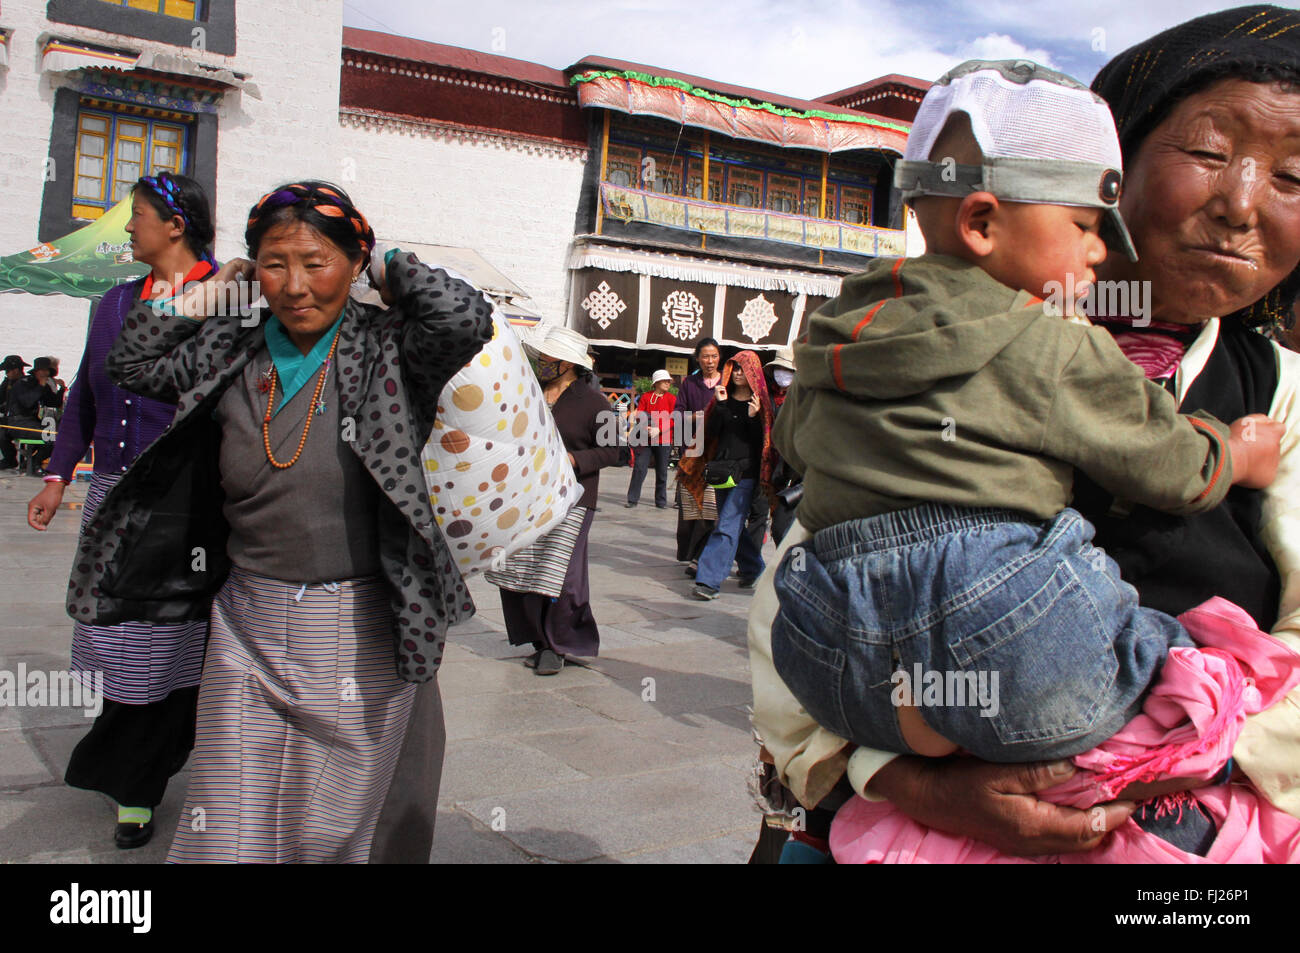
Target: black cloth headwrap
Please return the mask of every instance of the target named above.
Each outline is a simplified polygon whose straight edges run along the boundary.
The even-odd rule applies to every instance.
[[[1116,122],[1126,167],[1134,161],[1141,143],[1179,101],[1221,79],[1238,78],[1256,82],[1300,81],[1300,11],[1269,5],[1251,5],[1205,15],[1169,29],[1121,53],[1104,66],[1092,83],[1092,90],[1108,102]],[[1249,325],[1270,324],[1282,326],[1300,287],[1300,266],[1263,298],[1231,316]]]

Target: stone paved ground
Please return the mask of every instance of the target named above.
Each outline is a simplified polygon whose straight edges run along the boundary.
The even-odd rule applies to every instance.
[[[480,612],[468,623],[453,629],[441,675],[448,739],[433,857],[438,862],[523,863],[545,861],[740,863],[747,859],[759,825],[745,788],[753,754],[746,710],[751,701],[744,619],[751,598],[731,580],[712,604],[687,599],[690,583],[674,558],[675,511],[654,509],[649,476],[640,507],[623,508],[628,470],[606,471],[590,549],[593,608],[602,633],[602,656],[548,678],[537,677],[520,663],[525,652],[507,644],[496,589],[476,577],[470,584]],[[65,787],[60,779],[70,753],[90,723],[78,709],[0,706],[0,862],[152,863],[163,860],[188,779],[188,770],[176,776],[159,811],[159,836],[142,850],[118,851],[111,842],[114,808],[106,797]],[[71,628],[62,604],[81,511],[64,508],[46,533],[37,534],[25,525],[26,502],[41,488],[38,480],[5,472],[0,484],[0,671],[57,670],[67,665]],[[67,501],[84,499],[84,485],[68,490]]]

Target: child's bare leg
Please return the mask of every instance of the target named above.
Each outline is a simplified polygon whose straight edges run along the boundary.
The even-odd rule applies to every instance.
[[[904,740],[916,754],[928,757],[944,757],[952,754],[958,750],[958,746],[940,735],[925,722],[916,706],[900,704],[898,713],[901,732]]]

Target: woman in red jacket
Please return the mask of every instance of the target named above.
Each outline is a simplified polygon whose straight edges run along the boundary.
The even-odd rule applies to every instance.
[[[655,505],[661,509],[667,508],[667,472],[673,437],[673,414],[676,404],[676,396],[671,393],[672,377],[667,370],[661,369],[654,372],[651,390],[642,395],[634,413],[629,441],[635,451],[634,470],[628,486],[626,508],[637,506],[650,461],[653,457],[656,472]]]

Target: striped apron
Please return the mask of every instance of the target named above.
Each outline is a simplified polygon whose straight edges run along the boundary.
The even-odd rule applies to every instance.
[[[484,572],[485,580],[498,587],[518,592],[530,592],[556,598],[562,594],[572,558],[589,511],[585,506],[574,506],[560,523],[529,545],[506,558],[500,568]]]
[[[706,486],[702,496],[702,503],[697,503],[694,497],[678,480],[676,485],[680,507],[680,518],[685,521],[694,521],[703,520],[713,522],[717,520],[717,510],[716,495],[713,486]]]
[[[190,787],[168,862],[365,862],[402,743],[416,687],[397,678],[394,665],[393,618],[385,585],[376,577],[302,586],[234,569],[213,604],[210,639],[198,701],[198,724]]]
[[[201,619],[184,623],[160,624],[129,622],[113,625],[90,625],[75,621],[70,667],[74,677],[83,672],[103,672],[103,693],[106,698],[123,704],[144,705],[161,701],[176,689],[199,685],[208,620]],[[121,477],[116,474],[93,473],[82,513],[81,527],[83,534],[106,495]]]

